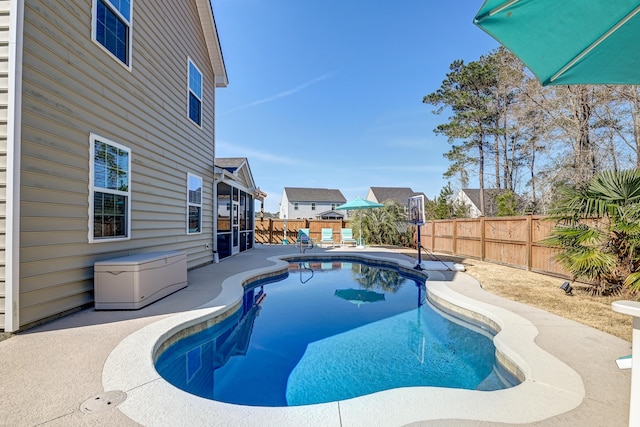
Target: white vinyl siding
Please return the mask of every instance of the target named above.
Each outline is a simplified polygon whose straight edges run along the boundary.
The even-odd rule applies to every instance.
[[[289,206],[289,211],[285,213],[288,219],[315,219],[322,213],[331,210],[335,210],[332,206],[338,206],[338,204],[334,202],[291,202]],[[345,211],[336,211],[342,213]]]
[[[11,146],[13,141],[8,141],[8,134],[12,135],[20,130],[15,128],[8,130],[8,115],[19,118],[19,112],[14,110],[8,111],[16,105],[8,105],[11,101],[15,102],[19,95],[14,88],[17,82],[11,87],[11,73],[15,77],[15,69],[20,64],[12,63],[10,40],[12,27],[10,23],[16,22],[19,17],[11,15],[11,1],[0,2],[0,20],[4,23],[0,28],[0,329],[12,328],[14,311],[13,302],[20,301],[17,297],[18,291],[16,283],[17,279],[12,280],[12,274],[17,274],[17,271],[12,271],[13,258],[19,256],[14,239],[18,237],[16,232],[19,225],[18,218],[11,219],[12,211],[16,211],[15,204],[19,203],[19,191],[13,192],[13,201],[8,186],[15,180],[16,171],[13,167],[16,147]]]
[[[189,173],[187,177],[187,231],[189,234],[200,233],[202,232],[202,191],[203,181],[201,177]]]

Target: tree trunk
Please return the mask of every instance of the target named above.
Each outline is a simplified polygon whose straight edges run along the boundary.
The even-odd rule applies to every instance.
[[[531,148],[532,146],[531,155],[530,168],[531,180],[532,200],[532,204],[535,210],[536,208],[536,186],[535,165],[535,161],[536,149],[535,142],[532,141]]]
[[[495,184],[496,188],[501,189],[501,184],[500,161],[500,144],[499,142],[500,136],[496,134],[494,137],[494,151],[495,173]]]
[[[483,140],[483,136],[480,134],[478,143],[479,155],[479,176],[480,198],[480,206],[481,216],[485,216],[485,211],[484,188],[484,159]]]
[[[509,136],[507,133],[508,113],[506,107],[503,112],[502,119],[502,128],[504,132],[502,136],[503,142],[503,150],[502,154],[503,160],[503,188],[508,189],[512,189],[512,186],[510,185],[511,177],[513,173],[512,169],[512,165],[509,159]],[[512,146],[511,154],[514,155],[514,149]]]
[[[590,136],[589,124],[592,111],[589,101],[587,87],[583,86],[579,86],[577,96],[576,114],[578,121],[578,131],[577,140],[578,144],[577,163],[577,184],[586,183],[595,175],[597,169],[595,155]]]
[[[636,167],[640,167],[640,99],[638,91],[638,86],[632,86],[632,105],[633,127],[633,132],[635,144],[636,163]]]

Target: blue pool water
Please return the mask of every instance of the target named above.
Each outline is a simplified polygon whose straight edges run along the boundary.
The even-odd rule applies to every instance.
[[[212,327],[174,343],[157,358],[156,369],[167,381],[192,394],[229,403],[263,406],[293,406],[342,400],[398,387],[427,386],[490,390],[508,387],[514,384],[495,374],[495,348],[490,334],[459,320],[451,321],[439,314],[425,299],[425,284],[417,277],[404,276],[395,270],[367,264],[335,261],[291,262],[288,275],[251,284],[246,288],[242,306],[228,318]]]

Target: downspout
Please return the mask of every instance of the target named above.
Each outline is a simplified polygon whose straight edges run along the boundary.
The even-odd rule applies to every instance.
[[[19,272],[20,234],[20,199],[21,143],[22,93],[23,32],[24,22],[24,0],[12,0],[10,4],[8,60],[7,127],[7,168],[6,199],[5,274],[5,332],[14,332],[20,329],[19,296],[20,289]]]
[[[224,173],[221,169],[214,165],[213,197],[213,247],[214,263],[219,263],[218,242],[217,236],[218,232],[218,220],[217,222],[218,214],[218,184],[224,180]]]

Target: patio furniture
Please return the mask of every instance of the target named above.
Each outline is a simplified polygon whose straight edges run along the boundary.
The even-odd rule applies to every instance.
[[[341,231],[341,246],[345,246],[343,245],[347,243],[352,243],[357,246],[357,240],[353,238],[353,233],[351,228],[342,228]]]
[[[334,248],[335,243],[333,239],[333,229],[331,228],[322,228],[321,233],[321,237],[320,244],[330,244],[332,248],[333,246]]]
[[[299,248],[301,253],[309,249],[313,249],[313,241],[310,236],[309,228],[302,228],[298,230],[298,235],[296,240],[296,244]]]
[[[306,243],[313,240],[310,237],[310,229],[308,228],[300,228],[298,232],[298,234],[297,241]]]

